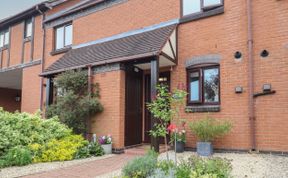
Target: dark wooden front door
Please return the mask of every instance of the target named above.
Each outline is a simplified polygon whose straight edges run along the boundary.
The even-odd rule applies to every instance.
[[[145,122],[144,133],[144,142],[146,143],[150,143],[151,141],[151,135],[150,137],[149,132],[151,129],[151,114],[148,110],[146,104],[147,103],[151,102],[151,81],[150,83],[151,78],[150,74],[146,75],[145,76],[145,119],[144,124]],[[159,84],[164,84],[168,86],[170,89],[170,72],[164,72],[159,74]],[[162,139],[160,139],[160,143],[162,143],[165,141]]]
[[[142,143],[142,112],[143,108],[142,89],[143,85],[142,83],[143,73],[140,69],[135,72],[135,68],[133,67],[129,67],[126,71],[126,94],[125,99],[126,97],[125,118],[125,146],[137,145]]]

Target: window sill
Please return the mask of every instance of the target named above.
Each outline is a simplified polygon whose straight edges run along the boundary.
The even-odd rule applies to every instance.
[[[212,10],[207,11],[202,13],[189,15],[184,16],[180,19],[180,23],[184,23],[197,20],[213,16],[221,14],[225,13],[224,12],[224,6],[223,6],[216,8]]]
[[[67,47],[53,51],[49,54],[52,55],[52,56],[64,53],[68,52],[68,51],[73,48],[69,47],[71,46]]]
[[[220,112],[220,105],[202,105],[200,106],[186,106],[185,111],[187,113],[205,112]]]

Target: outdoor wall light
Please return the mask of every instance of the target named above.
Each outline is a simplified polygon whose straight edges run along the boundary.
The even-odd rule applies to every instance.
[[[264,58],[269,56],[269,52],[267,50],[263,50],[260,55],[262,55],[260,56]]]
[[[237,86],[236,88],[235,86],[235,93],[239,94],[242,93],[243,93],[243,88],[241,86]]]
[[[263,92],[269,92],[273,89],[272,88],[271,84],[264,84],[263,87]]]
[[[16,103],[17,102],[20,102],[21,101],[21,97],[17,94],[15,98]]]
[[[239,59],[238,60],[242,58],[242,53],[238,51],[237,52],[236,51],[234,55],[235,59]]]

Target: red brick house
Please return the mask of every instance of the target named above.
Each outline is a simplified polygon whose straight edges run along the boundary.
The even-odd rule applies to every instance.
[[[155,86],[159,81],[169,84],[172,89],[183,83],[188,87],[187,107],[191,112],[182,111],[181,115],[189,121],[203,117],[209,113],[217,118],[227,118],[233,122],[234,127],[232,133],[214,143],[217,148],[227,150],[254,150],[280,152],[288,152],[288,90],[286,86],[288,75],[288,49],[287,30],[288,2],[284,0],[265,1],[253,0],[241,1],[221,0],[79,0],[55,0],[39,4],[10,18],[0,21],[0,59],[1,63],[0,74],[0,106],[10,111],[19,110],[33,113],[38,109],[45,110],[45,106],[51,104],[53,91],[52,79],[60,73],[72,69],[89,69],[93,82],[99,83],[101,98],[105,111],[91,120],[91,133],[101,134],[113,134],[115,150],[121,150],[128,146],[152,142],[147,132],[151,125],[151,117],[145,106],[155,92]],[[186,147],[195,148],[195,139],[188,131]]]

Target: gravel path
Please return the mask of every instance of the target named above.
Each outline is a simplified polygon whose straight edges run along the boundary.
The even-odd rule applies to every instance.
[[[111,154],[112,155],[106,155],[99,157],[95,157],[84,159],[61,162],[41,163],[33,164],[21,167],[12,167],[1,169],[0,170],[0,178],[11,178],[34,174],[44,172],[51,171],[55,169],[65,168],[70,166],[75,165],[81,164],[97,160],[105,159],[111,157],[116,156]]]
[[[218,157],[225,158],[230,160],[233,168],[232,172],[232,176],[236,178],[288,178],[288,156],[281,156],[266,154],[257,154],[235,153],[215,153],[212,157]],[[197,155],[193,152],[185,152],[177,155],[177,160],[184,160],[188,158],[192,155]],[[174,152],[169,152],[169,156],[172,160],[176,157]],[[159,159],[166,159],[166,153],[162,153],[159,157]]]

